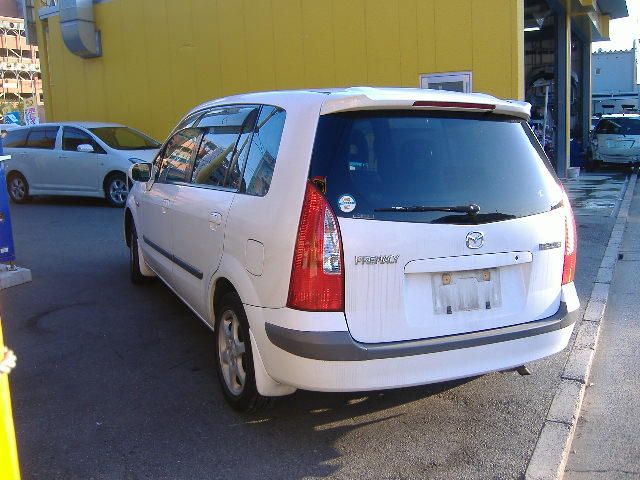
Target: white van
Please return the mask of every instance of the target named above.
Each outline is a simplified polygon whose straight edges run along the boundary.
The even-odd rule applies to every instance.
[[[128,193],[126,174],[133,163],[149,161],[158,153],[159,143],[142,133],[129,127],[117,124],[90,122],[62,122],[58,123],[47,123],[9,130],[3,142],[4,153],[11,156],[6,165],[8,194],[14,203],[26,203],[35,195],[57,195],[105,198],[113,207],[123,207]]]
[[[518,367],[562,350],[568,344],[579,304],[573,281],[576,261],[576,229],[569,201],[527,123],[530,105],[482,95],[411,89],[357,88],[323,91],[283,91],[227,97],[197,106],[180,122],[152,164],[134,164],[129,172],[134,183],[127,201],[124,224],[131,261],[131,280],[137,284],[156,274],[215,332],[215,349],[221,386],[229,403],[238,410],[256,409],[270,397],[292,393],[297,389],[332,392],[376,390],[438,382]]]
[[[588,167],[593,169],[605,164],[616,164],[632,167],[640,164],[640,114],[612,114],[602,116],[591,136],[591,146],[592,158]]]

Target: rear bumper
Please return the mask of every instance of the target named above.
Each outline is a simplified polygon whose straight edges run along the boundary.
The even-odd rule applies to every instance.
[[[379,344],[364,344],[353,340],[348,331],[302,331],[269,322],[269,317],[275,313],[254,307],[247,307],[250,318],[258,315],[263,317],[252,328],[266,373],[276,382],[305,390],[335,392],[378,390],[427,384],[475,376],[516,367],[559,352],[567,346],[578,314],[577,306],[571,302],[569,306],[573,311],[568,312],[566,303],[562,302],[558,312],[550,317],[519,325],[476,332],[422,340]]]
[[[607,155],[595,152],[594,156],[594,160],[599,161],[604,163],[621,164],[631,164],[640,162],[640,152],[634,151],[618,155]]]
[[[522,324],[468,333],[426,339],[375,344],[368,344],[355,341],[348,332],[342,331],[335,332],[331,331],[298,331],[267,323],[265,329],[268,338],[274,345],[291,354],[305,358],[327,361],[358,361],[383,359],[430,354],[446,351],[470,348],[525,338],[559,330],[574,324],[577,318],[577,311],[569,313],[566,304],[562,302],[557,313],[550,317]]]

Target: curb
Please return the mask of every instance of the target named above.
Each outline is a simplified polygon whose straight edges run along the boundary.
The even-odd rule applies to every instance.
[[[617,260],[638,175],[634,173],[630,178],[620,206],[612,232],[597,274],[591,295],[581,322],[577,324],[577,334],[561,375],[561,380],[550,407],[524,476],[528,480],[559,480],[563,478],[568,457],[596,349],[614,270]]]
[[[6,289],[15,286],[30,282],[32,281],[31,271],[25,268],[17,267],[10,268],[6,265],[0,263],[0,290]]]

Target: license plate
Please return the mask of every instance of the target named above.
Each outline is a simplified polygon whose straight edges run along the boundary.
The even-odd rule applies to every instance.
[[[432,283],[435,314],[450,314],[463,311],[490,310],[501,306],[501,295],[499,269],[495,268],[486,269],[436,273],[432,274]]]

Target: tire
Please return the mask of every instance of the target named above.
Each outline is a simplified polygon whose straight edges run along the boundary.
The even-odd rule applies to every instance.
[[[140,261],[138,239],[136,228],[134,223],[132,222],[130,234],[130,253],[129,257],[130,279],[133,284],[139,285],[148,283],[151,281],[151,277],[143,275],[140,266]]]
[[[223,296],[216,308],[216,316],[214,329],[216,369],[224,396],[228,404],[235,410],[241,412],[254,412],[262,409],[273,403],[273,398],[260,395],[257,390],[248,323],[245,312],[239,297],[236,293],[228,293]]]
[[[21,204],[28,203],[31,199],[29,192],[29,187],[28,183],[23,175],[17,172],[12,172],[7,179],[7,187],[9,196],[14,203]]]
[[[596,171],[596,167],[593,161],[591,160],[587,160],[585,163],[585,171],[588,172],[592,172]]]
[[[126,176],[122,173],[111,173],[105,181],[105,195],[108,202],[112,207],[121,208],[125,206],[128,193],[127,182]]]
[[[588,172],[594,172],[598,170],[600,162],[596,161],[593,160],[593,157],[591,153],[587,153],[585,163],[585,171]]]

